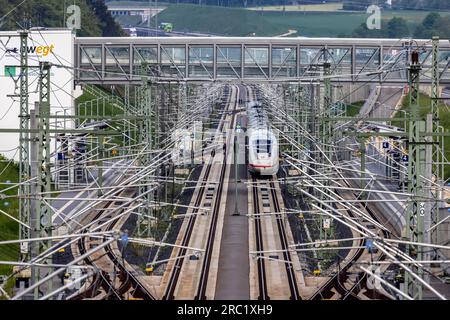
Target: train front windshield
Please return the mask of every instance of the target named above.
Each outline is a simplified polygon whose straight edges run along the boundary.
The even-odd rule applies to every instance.
[[[270,157],[271,151],[271,140],[267,140],[257,139],[256,142],[256,151],[258,154],[263,153],[267,153]]]

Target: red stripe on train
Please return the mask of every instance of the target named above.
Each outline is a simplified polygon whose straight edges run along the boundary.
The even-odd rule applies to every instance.
[[[269,168],[273,167],[272,165],[268,166],[264,165],[257,165],[249,164],[249,166],[256,168]]]

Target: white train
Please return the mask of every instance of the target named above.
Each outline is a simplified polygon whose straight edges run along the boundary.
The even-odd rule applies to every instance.
[[[279,167],[279,148],[276,136],[271,130],[261,103],[257,102],[250,102],[247,106],[247,151],[248,169],[250,172],[264,176],[271,176],[277,174]]]
[[[175,129],[172,133],[172,140],[174,143],[174,147],[171,154],[173,163],[177,165],[183,165],[195,163],[201,163],[202,158],[198,156],[202,149],[202,121],[195,121],[193,125],[189,126],[186,128]],[[194,156],[194,159],[191,157]]]

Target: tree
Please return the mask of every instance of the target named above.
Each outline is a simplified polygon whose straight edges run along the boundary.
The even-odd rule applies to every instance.
[[[421,10],[444,9],[450,9],[450,0],[396,0],[395,2],[394,0],[392,5],[393,9],[417,9]]]
[[[352,37],[361,38],[381,38],[385,37],[384,32],[383,34],[382,29],[380,30],[375,30],[377,29],[371,30],[370,31],[367,27],[366,23],[363,23],[353,31],[352,36]]]
[[[442,10],[446,10],[450,9],[450,0],[396,0],[392,2],[392,9],[403,10],[436,10],[434,9]],[[344,0],[344,9],[349,10],[365,10],[369,5],[374,4],[378,5],[382,5],[387,1],[381,0]]]
[[[433,28],[437,25],[439,24],[439,19],[440,21],[441,17],[438,13],[433,12],[433,13],[428,14],[424,20],[423,19],[422,25],[426,28]]]
[[[381,30],[369,30],[365,23],[362,24],[353,31],[352,35],[353,37],[370,38],[400,38],[410,36],[410,31],[407,24],[406,20],[398,17],[394,17],[386,23],[385,21],[382,21]]]
[[[399,38],[403,37],[408,36],[410,35],[410,31],[407,24],[406,20],[402,18],[396,17],[394,17],[388,22],[387,27],[387,36],[390,38]]]
[[[415,30],[414,36],[418,38],[423,38],[428,39],[434,36],[438,36],[443,39],[450,39],[450,18],[446,16],[447,17],[443,17],[436,13],[430,13],[423,21]]]
[[[102,27],[102,36],[106,37],[115,36],[119,36],[124,35],[124,33],[120,26],[116,23],[114,19],[111,15],[106,6],[104,0],[87,0],[87,2],[94,11],[95,14],[101,23]]]
[[[26,27],[66,27],[66,21],[64,21],[66,5],[74,4],[80,6],[82,18],[81,29],[77,33],[81,36],[118,36],[123,35],[123,32],[118,24],[117,25],[107,10],[103,0],[68,0],[64,1],[60,0],[28,0],[22,4],[22,0],[0,0],[0,18],[9,13],[3,22],[0,26],[0,30],[15,30]]]

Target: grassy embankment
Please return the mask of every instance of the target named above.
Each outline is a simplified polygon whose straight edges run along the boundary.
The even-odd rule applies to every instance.
[[[359,102],[355,102],[346,106],[346,116],[351,117],[357,116],[362,106],[364,105],[365,101],[357,101]]]
[[[17,163],[11,161],[0,155],[0,189],[6,189],[9,185],[4,183],[16,183],[19,179],[19,168]],[[0,214],[0,241],[7,240],[18,239],[19,229],[18,223],[3,214]],[[19,257],[19,245],[2,245],[0,248],[0,260],[9,261],[17,261]],[[17,218],[19,211],[18,209],[19,203],[17,198],[8,198],[0,200],[0,209]],[[4,265],[0,265],[0,275],[8,275],[12,273],[12,266]],[[5,195],[10,196],[17,195],[17,188],[15,188],[4,192]],[[5,288],[9,293],[14,283],[14,281],[9,281]]]
[[[427,95],[421,93],[419,100],[419,117],[425,119],[427,114],[431,112],[431,98]],[[450,128],[450,107],[441,102],[439,105],[440,121],[440,125],[447,130]],[[450,138],[446,137],[444,143],[445,157],[450,160]],[[401,110],[410,111],[410,100],[409,96],[404,99]],[[446,179],[450,178],[450,166],[447,165],[444,169],[445,177]],[[404,121],[393,121],[392,124],[393,125],[404,128]],[[399,112],[396,117],[400,118],[403,117],[403,113]],[[407,124],[407,129],[409,128],[409,124]]]
[[[425,120],[427,114],[431,112],[431,98],[425,94],[421,94],[419,102],[419,116]],[[440,125],[446,129],[450,128],[450,107],[441,102],[439,105],[440,119]],[[364,100],[347,106],[347,116],[355,116],[358,114],[361,107],[364,103]],[[444,145],[445,157],[450,160],[450,140],[448,137],[444,139]],[[401,109],[408,112],[410,109],[410,100],[408,95],[403,101]],[[391,124],[399,127],[404,128],[405,124],[404,121],[392,121]],[[446,166],[444,169],[445,178],[448,179],[450,178],[450,166]],[[396,116],[398,118],[403,117],[404,112],[398,112]],[[407,123],[407,130],[409,126]]]
[[[5,189],[10,185],[4,184],[8,182],[15,183],[19,180],[19,171],[18,164],[7,159],[0,155],[0,188]],[[18,223],[3,214],[0,214],[0,240],[6,240],[17,239],[19,231]],[[7,198],[0,200],[0,209],[15,217],[18,217],[18,198]],[[16,260],[18,257],[18,246],[0,246],[0,260]],[[0,275],[7,274],[11,268],[6,266],[0,265]],[[15,188],[4,192],[8,196],[17,195],[17,188]]]

